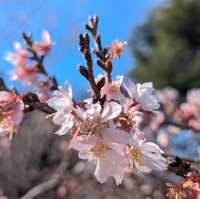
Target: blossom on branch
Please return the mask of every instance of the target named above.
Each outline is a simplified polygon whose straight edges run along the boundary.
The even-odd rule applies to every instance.
[[[21,96],[18,96],[14,91],[12,92],[4,91],[0,91],[0,135],[10,134],[10,138],[12,138],[12,134],[17,131],[18,128],[23,119],[24,114],[23,112],[24,106]]]
[[[126,41],[115,40],[109,48],[112,60],[115,56],[116,57],[120,58],[122,53],[124,49],[124,46],[128,44],[127,43]]]
[[[57,89],[57,83],[55,78],[54,77],[50,77],[44,67],[43,62],[45,57],[48,53],[51,48],[52,44],[52,42],[50,36],[48,32],[44,30],[42,33],[42,39],[40,42],[36,42],[32,41],[31,35],[27,33],[23,33],[23,40],[24,38],[26,48],[22,48],[20,43],[16,42],[14,45],[16,52],[12,53],[13,52],[7,52],[5,56],[5,59],[9,62],[15,66],[15,67],[11,72],[12,81],[13,80],[21,80],[24,85],[26,85],[31,86],[37,90],[38,96],[43,102],[47,101],[48,99],[51,95],[53,90]]]
[[[57,111],[54,115],[53,113],[53,122],[57,125],[61,125],[61,127],[58,131],[54,132],[59,135],[63,135],[67,133],[68,133],[68,131],[73,125],[73,115],[71,115],[71,111],[73,110],[72,88],[71,87],[69,83],[68,85],[67,81],[63,87],[59,87],[59,90],[55,90],[52,94],[52,98],[51,98],[47,101],[48,105],[55,109]]]
[[[47,117],[52,116],[53,123],[60,128],[54,134],[70,137],[70,148],[77,150],[80,158],[96,164],[94,174],[99,182],[104,183],[111,177],[115,179],[117,185],[122,183],[125,173],[131,170],[135,172],[148,173],[152,171],[162,171],[169,170],[185,178],[176,185],[170,185],[168,196],[172,198],[181,199],[185,195],[184,189],[188,189],[199,191],[199,173],[194,170],[189,162],[183,159],[173,156],[166,155],[159,146],[155,143],[148,141],[149,134],[145,135],[146,130],[152,132],[157,132],[160,127],[165,128],[165,125],[171,124],[176,125],[181,128],[186,126],[198,130],[200,129],[200,90],[193,90],[187,94],[187,102],[178,107],[179,94],[175,90],[168,88],[156,94],[152,82],[140,83],[135,84],[130,82],[126,83],[123,76],[118,76],[112,80],[112,72],[113,66],[112,59],[115,57],[120,57],[126,43],[118,40],[114,41],[110,47],[103,47],[100,36],[97,31],[98,21],[98,16],[90,18],[89,23],[85,26],[87,30],[93,37],[95,48],[91,52],[90,45],[90,38],[89,34],[79,34],[79,40],[80,50],[85,60],[85,65],[79,65],[79,72],[89,83],[90,97],[77,102],[73,97],[72,87],[67,82],[63,87],[58,86],[55,78],[49,76],[43,64],[44,57],[47,55],[52,46],[52,42],[49,33],[43,30],[41,42],[33,42],[30,34],[24,32],[23,36],[26,46],[24,50],[19,43],[15,43],[16,53],[7,53],[5,57],[7,61],[11,62],[15,67],[12,73],[13,79],[20,79],[26,84],[33,86],[36,90],[36,94],[32,93],[28,93],[22,97],[14,92],[4,91],[0,91],[0,135],[11,134],[17,130],[23,118],[25,112],[37,109],[49,114]],[[92,52],[97,57],[96,63],[102,70],[101,74],[95,77],[93,68],[94,66]],[[159,140],[162,145],[168,145],[168,137],[162,135]],[[162,104],[159,113],[155,116],[156,111],[160,108],[159,99]],[[6,86],[2,83],[1,89],[6,90]],[[175,121],[179,121],[178,125]]]
[[[13,80],[20,80],[26,85],[32,85],[36,82],[37,82],[38,69],[36,64],[31,64],[33,65],[24,65],[20,67],[16,67],[15,69],[11,71],[12,79]]]
[[[128,145],[128,153],[132,167],[134,163],[136,168],[140,171],[144,173],[148,173],[152,171],[152,170],[163,171],[167,169],[167,160],[162,156],[164,153],[160,148],[159,146],[154,143],[145,141],[146,140],[141,140],[137,138],[134,139],[136,140],[132,145]]]
[[[52,43],[50,35],[48,31],[44,30],[42,32],[41,41],[37,42],[34,43],[32,47],[37,53],[38,51],[38,54],[42,55],[46,55],[48,53],[52,46]]]
[[[24,65],[24,63],[27,59],[29,55],[28,51],[26,49],[22,48],[20,43],[19,42],[15,42],[14,45],[14,49],[15,47],[16,52],[7,52],[5,55],[5,60],[6,60],[12,64],[17,67],[20,67]]]
[[[60,135],[69,134],[72,136],[71,147],[79,151],[79,157],[82,159],[92,160],[96,165],[95,175],[98,181],[105,182],[110,176],[115,178],[117,184],[121,183],[125,172],[129,170],[130,167],[135,167],[141,172],[149,172],[153,170],[163,171],[167,169],[167,161],[163,156],[163,152],[158,145],[146,141],[142,133],[138,130],[143,116],[142,110],[140,106],[144,109],[151,111],[158,107],[158,102],[156,98],[153,94],[153,89],[150,83],[141,85],[139,84],[132,88],[135,93],[133,95],[131,88],[128,88],[123,82],[123,77],[121,76],[117,77],[116,80],[108,81],[106,76],[100,76],[96,79],[96,83],[101,82],[103,77],[105,81],[103,86],[101,86],[101,97],[106,96],[105,100],[103,104],[93,101],[92,97],[84,100],[78,103],[72,100],[72,90],[69,84],[68,84],[53,93],[53,97],[47,103],[57,111],[53,118],[54,123],[61,126],[59,130],[56,133]],[[124,95],[123,90],[121,87],[123,85],[129,95]]]

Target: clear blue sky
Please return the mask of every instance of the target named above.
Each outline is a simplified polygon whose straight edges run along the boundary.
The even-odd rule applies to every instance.
[[[50,74],[54,74],[61,85],[67,80],[71,83],[76,93],[77,96],[85,91],[87,83],[78,73],[76,64],[83,63],[82,57],[78,50],[77,39],[78,32],[83,32],[83,25],[87,20],[88,16],[96,14],[100,17],[100,25],[99,30],[102,35],[103,43],[108,45],[115,39],[128,40],[133,29],[144,22],[154,7],[166,1],[164,0],[5,0],[0,2],[0,27],[1,31],[0,36],[0,72],[4,74],[7,78],[9,85],[12,83],[8,80],[8,72],[11,67],[3,58],[5,51],[12,50],[13,41],[21,41],[21,32],[26,31],[31,32],[36,39],[39,39],[40,33],[43,29],[47,29],[51,34],[55,45],[51,53],[46,60],[45,64]],[[130,55],[129,49],[127,49],[120,60],[115,61],[114,74],[126,74],[134,65],[134,60]]]

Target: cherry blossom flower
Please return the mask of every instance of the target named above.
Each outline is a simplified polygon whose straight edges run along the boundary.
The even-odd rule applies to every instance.
[[[15,66],[20,67],[24,65],[24,63],[28,57],[28,52],[27,50],[22,48],[20,43],[16,42],[14,43],[14,47],[16,51],[17,52],[12,53],[14,52],[7,52],[5,55],[5,60],[6,60]]]
[[[127,42],[125,41],[115,40],[109,48],[111,56],[111,58],[117,57],[120,58],[123,51],[125,45],[127,45]]]
[[[122,84],[124,77],[122,76],[116,76],[115,80],[109,81],[107,76],[101,74],[100,76],[99,74],[95,80],[97,82],[98,82],[103,78],[105,78],[105,83],[103,87],[101,89],[101,96],[103,97],[105,94],[106,96],[107,101],[113,100],[117,100],[119,101],[122,96],[120,90],[120,88]]]
[[[37,82],[38,69],[36,65],[37,64],[35,64],[28,66],[29,65],[25,65],[20,67],[15,68],[12,72],[11,70],[12,79],[15,80],[20,80],[26,85],[32,85],[36,82]]]
[[[150,171],[155,170],[162,171],[167,169],[167,162],[165,158],[161,155],[164,153],[160,148],[159,146],[154,143],[150,142],[148,142],[143,138],[137,136],[141,133],[137,133],[136,135],[135,133],[133,140],[134,140],[133,144],[129,145],[128,146],[128,152],[127,152],[129,156],[130,162],[132,166],[135,165],[135,166],[140,172],[147,173],[152,172]]]
[[[126,110],[124,106],[123,107],[123,111],[117,119],[115,119],[116,126],[124,131],[126,131],[128,133],[133,133],[140,125],[143,119],[143,113],[138,111],[138,110],[134,108],[136,107],[132,107]]]
[[[43,55],[47,54],[49,51],[52,45],[52,43],[50,35],[48,31],[44,30],[43,30],[42,34],[42,38],[40,42],[36,42],[33,44],[33,48],[38,54]]]
[[[198,173],[193,172],[189,172],[188,174],[187,172],[186,178],[187,176],[187,180],[183,183],[183,188],[187,188],[195,190],[199,192],[200,192],[200,174]]]
[[[143,110],[148,111],[153,111],[159,108],[159,102],[157,96],[155,95],[153,86],[152,82],[148,82],[141,84],[136,84],[136,85],[130,82],[129,81],[129,85],[124,85],[124,87],[126,90],[126,91],[130,98],[131,98],[139,104]]]
[[[183,189],[182,183],[178,185],[173,185],[169,183],[167,184],[168,188],[167,197],[169,197],[171,199],[181,199],[185,198],[186,194]]]
[[[71,143],[71,147],[79,151],[79,158],[81,159],[85,159],[94,162],[96,165],[95,173],[94,173],[96,177],[99,182],[103,183],[107,181],[109,177],[114,177],[116,181],[116,184],[121,184],[124,176],[125,170],[128,165],[128,161],[124,155],[122,150],[124,149],[120,150],[122,146],[118,144],[110,142],[108,142],[105,140],[99,137],[95,136],[80,136],[72,139]]]
[[[4,135],[8,133],[12,136],[12,133],[17,130],[18,126],[19,126],[23,119],[24,114],[23,111],[24,105],[22,101],[21,96],[16,95],[16,93],[14,92],[0,91],[0,116],[1,114],[0,123],[0,134]]]
[[[73,122],[73,116],[71,115],[71,111],[72,111],[74,107],[73,108],[72,89],[70,85],[71,84],[66,83],[63,87],[59,87],[59,90],[57,90],[52,93],[53,97],[51,98],[47,101],[48,105],[55,109],[57,111],[54,115],[53,113],[53,122],[58,125],[61,125],[61,127],[57,132],[56,130],[56,134],[63,135],[67,133],[69,128],[71,128],[73,125],[74,124],[69,121]]]
[[[74,110],[75,113],[81,121],[81,126],[78,128],[81,130],[79,130],[81,134],[92,134],[96,133],[100,131],[109,125],[108,122],[118,117],[120,114],[122,110],[122,106],[116,102],[105,102],[103,109],[99,103],[91,104],[87,104],[85,105],[85,109],[78,107],[75,109]]]

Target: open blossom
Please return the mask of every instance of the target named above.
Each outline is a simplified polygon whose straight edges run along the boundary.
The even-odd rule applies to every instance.
[[[195,190],[199,192],[200,192],[200,175],[199,173],[195,173],[189,172],[189,174],[188,172],[186,176],[187,178],[186,180],[183,184],[183,188],[187,188]]]
[[[121,184],[125,171],[131,167],[135,167],[141,172],[147,173],[156,170],[162,171],[167,169],[167,161],[163,156],[163,152],[158,145],[151,142],[147,142],[144,138],[143,134],[138,129],[143,117],[142,109],[145,110],[152,111],[158,108],[158,101],[153,92],[153,88],[151,83],[133,85],[135,87],[122,87],[123,76],[118,76],[114,81],[108,81],[105,76],[100,75],[96,80],[96,82],[101,81],[102,78],[105,78],[105,83],[102,88],[100,93],[102,97],[106,94],[106,99],[104,103],[97,102],[93,102],[92,98],[87,99],[79,103],[74,102],[72,98],[72,90],[69,84],[66,85],[53,93],[53,97],[47,103],[57,111],[53,118],[54,123],[61,126],[56,133],[60,135],[64,135],[68,133],[72,134],[71,147],[79,151],[79,157],[82,159],[86,159],[95,162],[96,166],[95,175],[98,181],[102,183],[106,181],[110,177],[114,177],[117,184]]]
[[[33,48],[38,54],[43,55],[47,54],[51,48],[52,44],[51,38],[49,32],[45,30],[43,30],[42,35],[41,41],[40,42],[36,42],[33,44]]]
[[[128,151],[129,159],[132,165],[133,167],[133,165],[141,172],[148,173],[152,171],[153,170],[162,171],[167,169],[167,163],[166,159],[162,156],[163,152],[160,148],[159,146],[154,143],[145,141],[144,139],[138,138],[134,138],[134,142],[132,145],[128,145]]]
[[[187,195],[189,198],[189,194],[193,192],[190,191],[196,191],[200,192],[200,176],[198,172],[190,172],[186,174],[185,179],[181,181],[176,185],[175,185],[168,183],[168,191],[167,196],[171,199],[181,199],[186,198]],[[188,190],[188,194],[185,193],[187,193],[186,191]]]
[[[38,69],[36,65],[37,64],[35,64],[28,66],[29,65],[20,66],[22,67],[17,67],[13,70],[11,72],[11,76],[13,80],[21,80],[24,84],[28,85],[32,85],[37,81]]]
[[[103,138],[102,138],[98,136],[80,136],[72,139],[71,143],[71,147],[79,151],[79,158],[81,159],[85,159],[93,162],[96,164],[95,175],[98,181],[102,183],[106,182],[107,181],[109,177],[114,177],[116,181],[116,184],[121,184],[124,176],[125,171],[128,165],[128,161],[124,154],[123,153],[123,146],[115,143],[109,142]]]
[[[22,48],[20,44],[21,43],[16,42],[14,43],[14,47],[16,51],[17,52],[7,52],[5,55],[5,60],[6,60],[15,66],[20,67],[24,65],[24,63],[28,57],[28,52],[27,50]]]
[[[106,99],[109,101],[110,100],[120,100],[120,97],[122,97],[120,90],[121,85],[123,81],[123,76],[116,76],[116,78],[110,82],[109,81],[107,77],[105,76],[107,75],[99,75],[96,80],[97,81],[102,78],[104,77],[105,79],[105,83],[101,90],[101,96],[104,97],[102,96],[106,95]]]
[[[130,82],[129,81],[129,85],[124,85],[126,91],[130,98],[137,102],[143,110],[148,111],[153,111],[159,108],[159,102],[157,96],[155,95],[153,86],[152,82],[148,82],[141,84],[140,83],[136,84],[136,85]]]
[[[73,124],[74,123],[69,123],[70,121],[72,122],[73,120],[73,115],[72,117],[71,112],[73,109],[72,88],[71,87],[67,82],[63,87],[59,87],[59,90],[54,91],[52,95],[54,96],[47,101],[48,105],[55,109],[57,111],[53,116],[53,122],[58,125],[61,125],[61,128],[55,133],[61,135],[62,135],[66,134],[68,130]]]
[[[169,183],[167,184],[168,188],[167,197],[170,199],[181,199],[185,198],[186,194],[183,188],[183,184],[182,183],[178,185],[174,185]]]
[[[82,108],[78,104],[77,106],[73,108],[73,110],[71,114],[71,119],[72,117],[74,118],[69,121],[73,121],[73,125],[70,125],[70,129],[73,126],[71,133],[76,136],[77,135],[95,135],[93,134],[99,135],[104,131],[109,128],[109,130],[112,126],[112,124],[111,123],[113,119],[117,118],[120,114],[122,110],[122,106],[115,102],[109,102],[104,105],[104,107],[101,107],[100,103],[90,104],[88,101],[89,105],[85,102]],[[63,125],[64,125],[68,124],[67,123],[66,121]],[[114,133],[114,130],[111,131]]]
[[[4,135],[5,134],[10,133],[12,136],[12,134],[18,127],[22,121],[23,119],[24,114],[23,111],[24,106],[20,96],[16,95],[17,94],[13,92],[1,91],[0,94],[0,118],[0,134]]]
[[[106,102],[103,107],[103,109],[99,103],[91,104],[87,104],[85,105],[85,109],[78,107],[75,109],[74,110],[74,111],[78,117],[82,122],[82,124],[80,130],[81,132],[82,128],[84,132],[89,134],[93,134],[94,133],[98,130],[100,130],[105,127],[108,123],[110,121],[114,119],[119,116],[122,110],[122,106],[116,102]]]
[[[111,58],[117,57],[120,58],[123,51],[125,45],[127,45],[127,42],[125,41],[115,40],[109,48],[111,56]]]

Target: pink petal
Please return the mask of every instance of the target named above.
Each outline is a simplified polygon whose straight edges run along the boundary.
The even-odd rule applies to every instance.
[[[105,104],[101,115],[102,121],[103,122],[105,122],[113,119],[119,116],[122,110],[122,106],[119,103],[115,102],[109,102]]]

